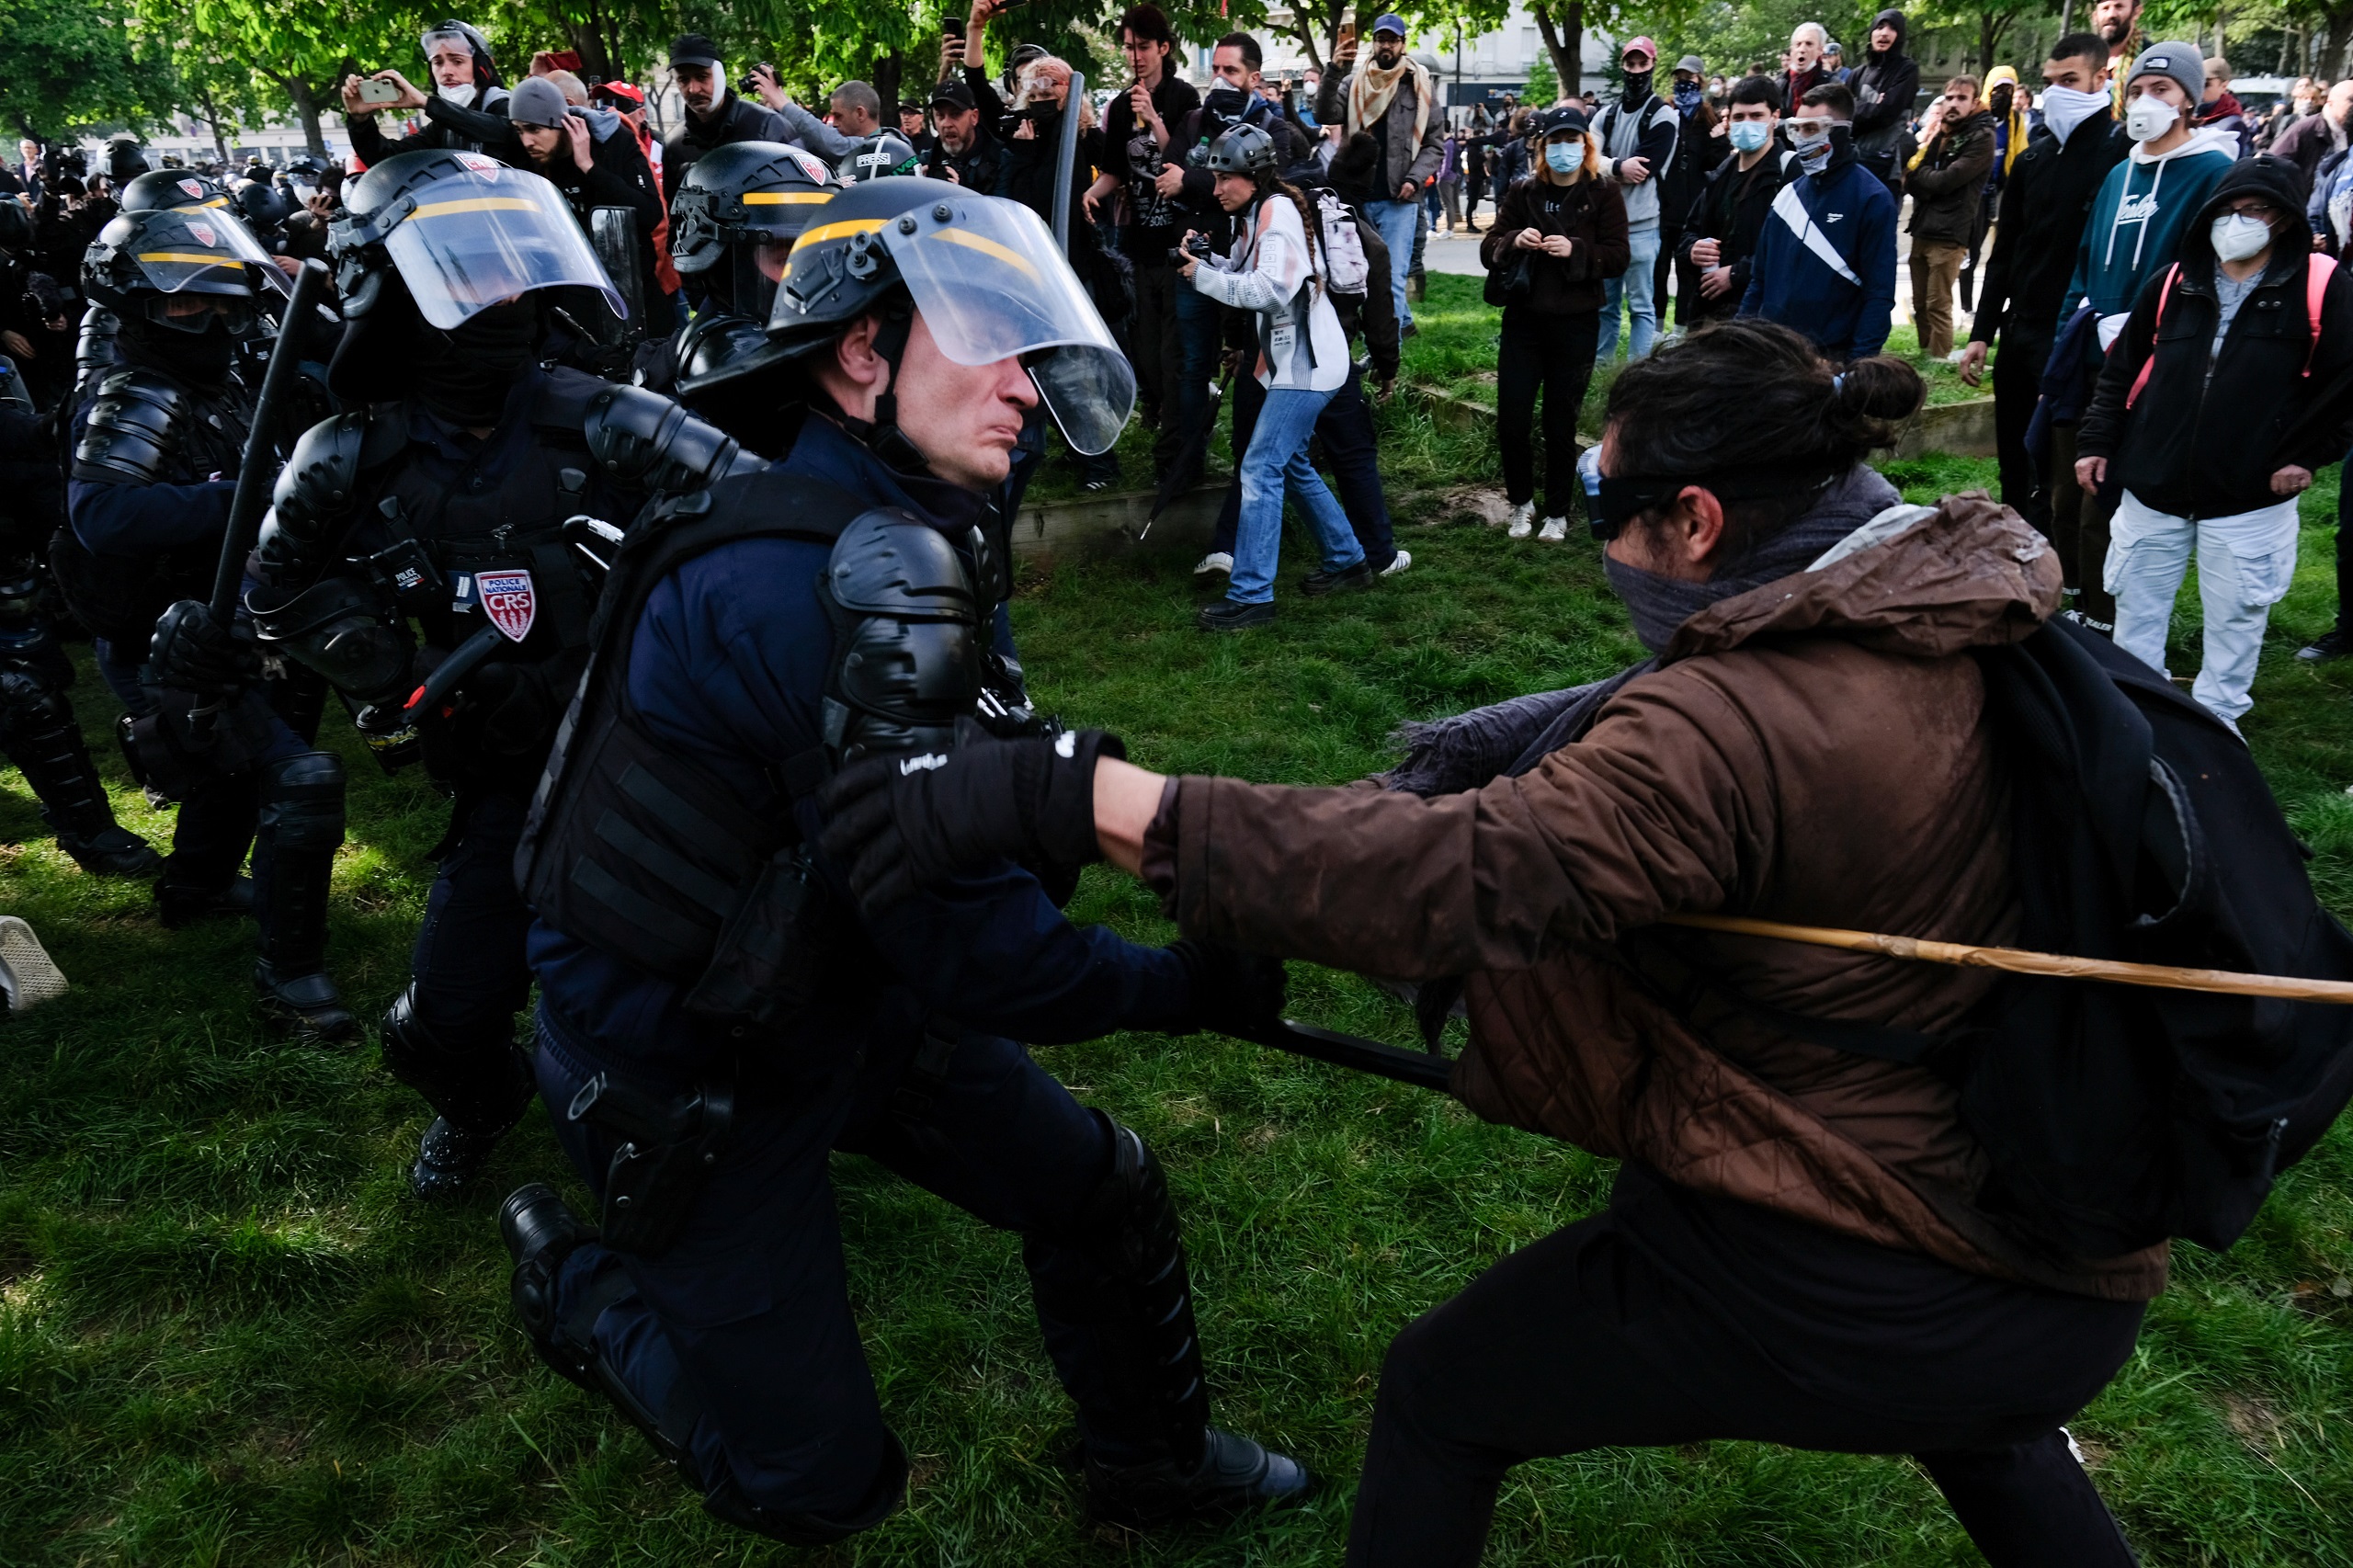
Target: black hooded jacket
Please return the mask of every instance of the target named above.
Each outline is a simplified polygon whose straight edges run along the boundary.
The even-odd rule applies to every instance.
[[[1847,83],[1856,101],[1852,131],[1859,158],[1893,188],[1901,182],[1897,178],[1898,154],[1919,88],[1918,64],[1904,52],[1908,27],[1901,11],[1892,8],[1879,12],[1872,20],[1871,31],[1885,24],[1893,28],[1898,37],[1894,48],[1885,53],[1870,49]]]
[[[2167,515],[2190,518],[2229,517],[2278,504],[2270,476],[2285,465],[2317,471],[2340,458],[2353,440],[2353,278],[2331,267],[2316,326],[2307,310],[2308,268],[2314,264],[2309,231],[2301,215],[2304,193],[2301,174],[2290,165],[2267,157],[2240,164],[2223,177],[2183,236],[2178,262],[2150,278],[2108,359],[2077,437],[2079,456],[2110,458],[2109,485]],[[2290,215],[2275,227],[2270,257],[2215,351],[2220,306],[2209,227],[2234,198],[2260,193]],[[2145,364],[2150,373],[2136,398],[2131,391]]]

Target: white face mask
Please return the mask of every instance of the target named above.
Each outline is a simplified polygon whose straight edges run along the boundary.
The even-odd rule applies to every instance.
[[[2227,213],[2215,219],[2210,226],[2210,239],[2218,258],[2225,262],[2236,262],[2256,256],[2271,244],[2272,238],[2270,226],[2259,219],[2242,213]]]
[[[2172,129],[2179,118],[2179,111],[2152,95],[2142,95],[2131,99],[2127,108],[2125,125],[2129,136],[2134,142],[2144,143],[2161,137]]]
[[[479,90],[476,85],[470,84],[460,86],[436,85],[436,96],[460,107],[471,107]]]
[[[2063,145],[2075,129],[2093,117],[2108,110],[2110,101],[2107,94],[2086,92],[2062,86],[2052,86],[2045,89],[2040,104],[2046,124]]]

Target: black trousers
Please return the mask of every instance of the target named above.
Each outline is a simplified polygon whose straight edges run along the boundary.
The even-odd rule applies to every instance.
[[[1385,1363],[1346,1559],[1351,1568],[1475,1568],[1505,1472],[1521,1460],[1601,1449],[1740,1438],[1825,1451],[1913,1454],[1927,1469],[1993,1568],[2125,1568],[2136,1560],[2058,1427],[2097,1392],[2131,1353],[2143,1307],[2005,1283],[1819,1230],[1761,1210],[1679,1191],[1630,1166],[1611,1208],[1510,1256],[1398,1335]]]
[[[1598,312],[1542,315],[1521,305],[1504,308],[1498,360],[1498,435],[1508,500],[1516,506],[1534,498],[1533,414],[1540,391],[1543,395],[1546,461],[1544,516],[1566,517],[1578,504],[1576,420],[1592,375],[1599,329]]]
[[[2049,336],[2021,334],[2005,327],[1992,375],[2002,501],[2046,535],[2052,530],[2051,505],[2041,469],[2028,450],[2026,436],[2038,403],[2041,378],[2052,347]]]

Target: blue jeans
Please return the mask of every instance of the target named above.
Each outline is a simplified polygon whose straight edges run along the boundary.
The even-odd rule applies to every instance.
[[[1661,245],[1661,230],[1655,224],[1629,233],[1631,254],[1629,268],[1621,276],[1606,279],[1597,366],[1607,366],[1616,358],[1621,301],[1630,319],[1628,357],[1631,360],[1644,358],[1651,352],[1657,332],[1657,314],[1654,294],[1654,270]]]
[[[1336,393],[1292,389],[1269,390],[1240,468],[1242,496],[1239,529],[1228,597],[1238,603],[1270,603],[1279,551],[1283,506],[1287,492],[1307,516],[1321,548],[1323,569],[1336,572],[1364,560],[1364,554],[1340,506],[1308,459],[1308,446],[1319,416]]]
[[[1316,421],[1315,435],[1321,440],[1340,502],[1365,555],[1376,570],[1387,570],[1397,554],[1378,463],[1377,441],[1369,402],[1363,394],[1360,373],[1352,365],[1349,380],[1334,394]],[[1246,451],[1267,394],[1254,378],[1236,382],[1233,395],[1233,437]],[[1241,486],[1238,473],[1230,484],[1220,511],[1211,550],[1233,555],[1241,511]]]
[[[1366,203],[1362,214],[1374,224],[1389,252],[1394,307],[1401,327],[1412,320],[1406,296],[1413,251],[1421,217],[1421,203],[1417,201],[1378,200]]]

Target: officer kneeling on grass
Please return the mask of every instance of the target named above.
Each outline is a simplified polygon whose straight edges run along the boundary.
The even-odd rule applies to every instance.
[[[517,1189],[502,1211],[518,1312],[545,1359],[638,1424],[719,1518],[797,1544],[835,1541],[882,1521],[903,1500],[908,1460],[881,1412],[848,1301],[827,1160],[835,1149],[861,1153],[1022,1240],[1048,1355],[1078,1407],[1090,1501],[1099,1516],[1137,1525],[1300,1496],[1309,1478],[1295,1461],[1211,1426],[1176,1214],[1159,1165],[1136,1134],[1081,1105],[1012,1040],[1074,1042],[1124,1028],[1188,1032],[1232,1009],[1279,1006],[1267,966],[1208,946],[1151,950],[1063,920],[1046,886],[1070,887],[1069,867],[997,862],[878,921],[861,922],[814,843],[816,788],[846,760],[935,753],[965,734],[1049,735],[987,644],[1010,575],[990,507],[1029,412],[1042,399],[1076,450],[1107,450],[1131,405],[1132,376],[1044,225],[1015,203],[913,176],[860,184],[818,209],[791,254],[770,327],[778,352],[805,366],[809,416],[779,466],[651,509],[632,525],[600,601],[589,672],[544,777],[517,869],[538,918],[530,946],[541,990],[537,1074],[563,1144],[602,1209],[593,1230],[542,1185]]]

